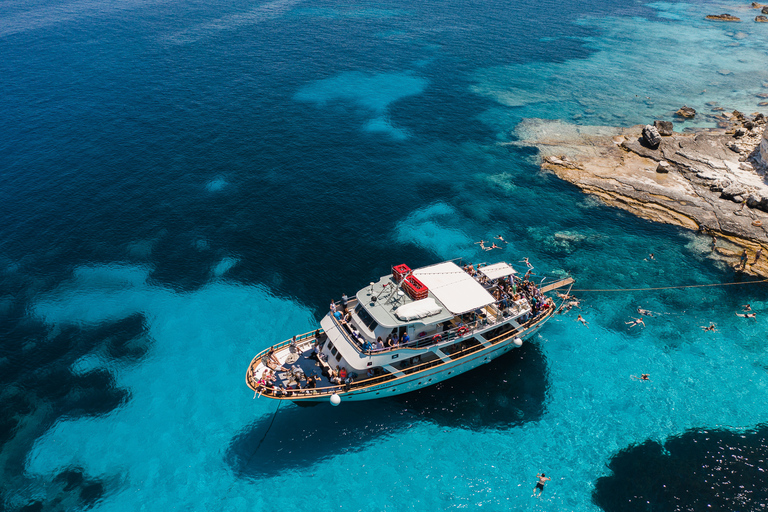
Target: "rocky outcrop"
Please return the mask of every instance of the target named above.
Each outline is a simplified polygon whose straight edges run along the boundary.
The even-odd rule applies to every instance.
[[[653,149],[658,148],[661,141],[661,136],[658,131],[655,127],[650,125],[646,125],[642,130],[642,136],[644,141],[647,146]]]
[[[741,22],[740,18],[729,14],[722,14],[718,15],[707,15],[705,19],[718,21]]]
[[[676,116],[688,119],[695,117],[696,113],[696,110],[691,107],[686,106],[682,106],[675,114]]]
[[[673,123],[669,121],[655,120],[654,122],[654,126],[658,131],[661,136],[671,136],[673,133]]]
[[[762,14],[768,14],[768,6],[766,6],[762,7],[762,11],[761,9]]]
[[[765,23],[768,22],[768,17],[764,15],[759,15],[755,17],[755,22]]]
[[[516,129],[517,145],[536,146],[542,158],[542,168],[547,169],[607,203],[654,221],[668,223],[709,234],[736,245],[729,248],[719,244],[717,251],[740,271],[768,277],[768,140],[765,130],[765,118],[761,115],[746,116],[738,112],[731,112],[727,117],[729,126],[719,129],[703,130],[693,133],[675,133],[661,138],[657,147],[651,147],[645,142],[643,125],[625,128],[575,126],[557,121],[525,120]],[[750,262],[742,268],[739,257],[746,248]],[[755,254],[761,247],[765,255],[752,264]]]

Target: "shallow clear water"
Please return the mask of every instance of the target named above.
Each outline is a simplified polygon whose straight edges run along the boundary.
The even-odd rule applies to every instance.
[[[677,479],[673,496],[657,493],[655,508],[672,511],[687,487],[700,508],[720,490],[718,506],[753,508],[767,493],[748,467],[764,467],[768,354],[764,342],[767,287],[758,285],[635,292],[582,292],[582,309],[556,317],[523,349],[448,383],[393,399],[304,409],[253,398],[243,381],[246,364],[259,349],[315,327],[330,298],[353,292],[401,261],[416,266],[455,257],[486,261],[531,259],[539,272],[575,276],[579,289],[613,289],[730,282],[741,279],[708,253],[709,239],[669,226],[655,225],[609,208],[538,169],[535,151],[506,145],[521,118],[542,117],[586,124],[625,125],[669,118],[684,103],[708,114],[707,101],[753,113],[768,80],[765,25],[750,22],[757,12],[737,2],[620,4],[595,0],[571,6],[546,2],[416,3],[298,1],[200,3],[6,0],[0,10],[0,174],[0,410],[1,510],[163,510],[258,510],[277,507],[323,510],[429,510],[470,508],[556,510],[645,510],[640,491],[622,485],[629,473],[656,492],[652,477]],[[691,465],[710,463],[696,452],[693,430],[719,433],[706,450],[742,454],[703,480]],[[473,242],[500,234],[510,242],[501,252],[483,253]],[[627,326],[639,306],[657,312],[642,329]],[[724,12],[742,16],[740,25],[706,22],[703,15]],[[541,499],[530,498],[537,472],[553,477]],[[733,314],[749,302],[759,318],[747,321]],[[749,481],[755,492],[736,492],[732,481]],[[675,129],[709,123],[704,115]],[[634,380],[641,373],[651,373],[650,383]],[[701,330],[714,321],[718,332]]]

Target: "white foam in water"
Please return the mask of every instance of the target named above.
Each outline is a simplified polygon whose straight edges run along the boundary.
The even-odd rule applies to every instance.
[[[427,80],[423,78],[404,73],[386,73],[372,74],[353,71],[343,73],[330,78],[313,82],[301,88],[296,94],[294,98],[299,101],[315,103],[320,108],[333,101],[348,101],[362,107],[370,112],[371,117],[364,125],[364,130],[372,132],[385,132],[390,134],[393,138],[402,140],[407,137],[407,132],[392,125],[387,116],[387,108],[394,102],[405,97],[419,94],[426,88]]]

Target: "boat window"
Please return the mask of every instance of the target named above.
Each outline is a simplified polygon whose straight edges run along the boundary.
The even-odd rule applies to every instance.
[[[368,312],[362,305],[363,304],[358,304],[355,309],[355,314],[359,317],[363,324],[367,326],[369,330],[373,331],[378,327],[378,323],[374,320]]]
[[[341,355],[339,352],[336,356],[336,358],[335,358],[337,362],[340,361],[341,357]]]
[[[332,347],[331,350],[332,355],[336,355],[337,353],[337,349],[334,347]]]
[[[329,339],[328,344],[329,349],[333,350],[335,348],[332,342]]]

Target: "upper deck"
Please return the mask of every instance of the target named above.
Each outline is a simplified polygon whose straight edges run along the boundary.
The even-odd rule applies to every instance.
[[[493,303],[495,299],[477,278],[471,275],[452,261],[449,261],[413,270],[410,274],[419,279],[428,289],[426,298],[433,300],[436,307],[431,311],[424,312],[423,316],[413,315],[413,308],[402,307],[417,302],[401,289],[400,283],[391,275],[382,276],[378,281],[358,291],[356,295],[358,301],[377,324],[390,329],[407,325],[423,319],[423,323],[436,324],[448,321],[458,315],[482,308]],[[515,272],[509,266],[510,274]]]

